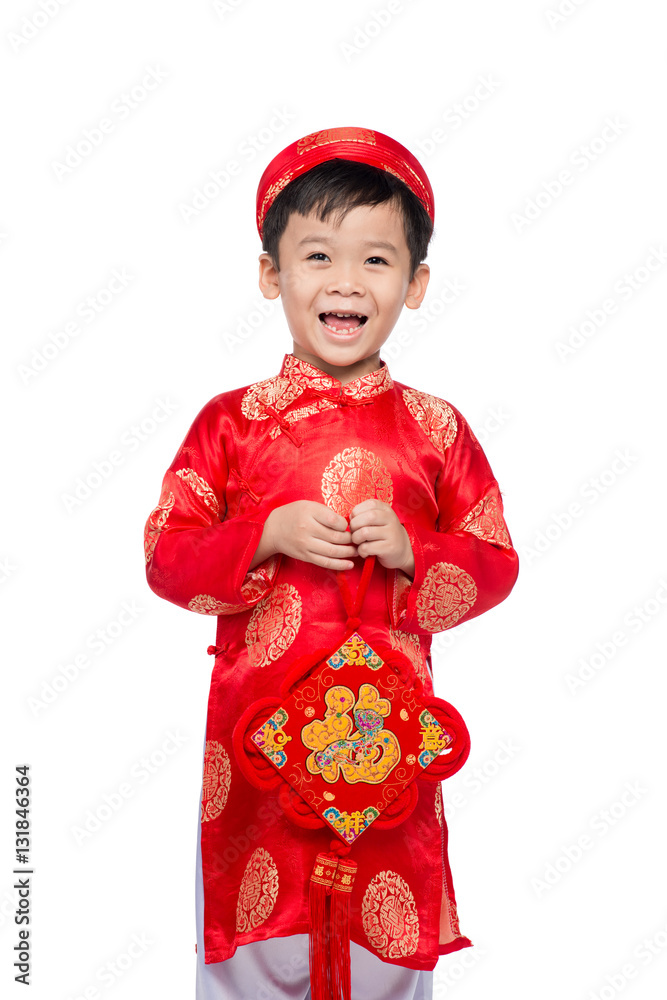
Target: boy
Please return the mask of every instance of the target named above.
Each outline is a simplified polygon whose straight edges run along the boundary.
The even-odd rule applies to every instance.
[[[344,571],[354,592],[366,557],[376,557],[363,608],[363,639],[403,652],[431,695],[431,635],[481,614],[504,599],[516,583],[518,559],[505,524],[499,488],[481,448],[462,415],[446,401],[393,381],[379,353],[405,306],[418,309],[428,288],[429,268],[424,262],[433,228],[433,194],[424,170],[408,150],[380,132],[342,127],[312,134],[292,144],[270,163],[257,189],[257,222],[264,250],[260,257],[260,288],[266,298],[280,297],[294,345],[277,375],[215,397],[201,410],[165,476],[160,502],[147,521],[145,537],[148,582],[156,594],[192,611],[217,616],[215,655],[208,706],[197,876],[198,1000],[226,997],[308,997],[309,882],[315,857],[329,845],[332,831],[295,826],[281,809],[278,790],[259,791],[243,776],[232,739],[233,729],[247,707],[262,697],[275,697],[295,658],[335,642],[346,623],[336,572]],[[449,863],[440,783],[421,786],[415,811],[395,829],[367,829],[353,847],[358,868],[351,896],[352,997],[428,998],[437,956],[472,944],[460,931]]]

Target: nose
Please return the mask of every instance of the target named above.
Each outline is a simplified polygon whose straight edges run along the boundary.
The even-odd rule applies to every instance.
[[[365,291],[365,287],[361,275],[356,267],[352,264],[340,263],[329,270],[327,285],[327,292],[331,294],[338,294],[343,296],[358,295],[363,295]]]

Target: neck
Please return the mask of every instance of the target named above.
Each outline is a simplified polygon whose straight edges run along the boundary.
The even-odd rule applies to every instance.
[[[293,355],[297,358],[310,364],[324,372],[328,375],[337,379],[342,384],[346,384],[373,371],[378,370],[381,366],[379,350],[369,357],[360,360],[350,365],[344,366],[334,365],[294,345]]]

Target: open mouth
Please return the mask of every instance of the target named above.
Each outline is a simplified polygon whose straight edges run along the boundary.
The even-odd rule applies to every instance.
[[[319,318],[323,325],[327,327],[331,332],[339,334],[353,333],[364,325],[368,317],[364,315],[352,312],[327,312],[319,314]]]

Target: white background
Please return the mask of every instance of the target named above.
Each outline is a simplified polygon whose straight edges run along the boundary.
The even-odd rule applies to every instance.
[[[33,785],[32,999],[194,997],[194,863],[203,734],[215,623],[157,599],[145,584],[141,530],[159,495],[162,476],[198,409],[216,393],[273,375],[292,344],[278,305],[265,317],[258,312],[255,188],[265,164],[285,145],[318,128],[358,124],[394,135],[420,157],[435,188],[436,234],[428,260],[433,278],[421,313],[405,313],[383,354],[395,379],[448,399],[464,413],[481,439],[503,492],[508,525],[521,559],[519,581],[506,603],[435,640],[436,693],[457,705],[471,729],[473,751],[464,771],[443,786],[450,824],[450,853],[462,927],[476,947],[440,959],[435,997],[600,1000],[662,996],[667,970],[664,827],[664,644],[667,562],[664,546],[664,304],[667,255],[664,38],[656,3],[587,0],[442,3],[402,0],[329,4],[262,0],[180,3],[151,0],[5,0],[2,6],[2,207],[0,211],[3,340],[2,609],[4,620],[0,866],[0,979],[16,997],[26,995],[13,980],[14,766],[30,763]],[[95,832],[80,833],[107,795],[121,804]],[[104,117],[113,124],[97,146],[82,142]],[[210,180],[232,160],[241,168],[225,185]],[[84,303],[91,295],[99,311],[89,323]]]

